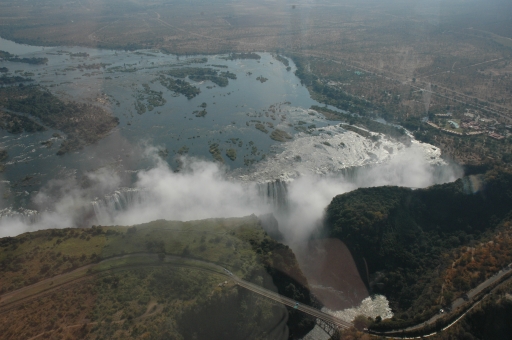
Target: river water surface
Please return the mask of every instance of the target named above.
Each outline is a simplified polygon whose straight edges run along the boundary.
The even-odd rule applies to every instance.
[[[296,67],[290,59],[290,69],[267,53],[259,53],[261,59],[229,60],[226,55],[180,57],[155,51],[119,51],[74,47],[42,47],[23,45],[0,38],[0,49],[22,57],[48,57],[47,65],[34,65],[0,60],[0,67],[7,67],[10,75],[19,75],[31,78],[38,84],[47,88],[61,99],[93,103],[109,109],[120,121],[119,126],[107,137],[81,150],[61,156],[56,155],[61,140],[52,137],[54,130],[31,134],[12,134],[0,129],[0,147],[7,149],[9,154],[5,172],[1,176],[4,184],[9,183],[16,205],[28,204],[28,197],[51,179],[75,176],[106,166],[114,167],[121,172],[132,173],[150,166],[143,152],[150,145],[162,151],[161,155],[173,168],[177,168],[176,156],[182,153],[212,161],[210,144],[217,144],[228,169],[245,168],[278,151],[281,143],[270,139],[270,133],[277,128],[293,135],[307,127],[317,127],[312,133],[329,124],[323,117],[308,110],[311,106],[320,104],[311,99],[308,91],[294,74]],[[201,90],[200,94],[191,99],[173,93],[156,81],[162,72],[183,67],[204,67],[236,73],[236,80],[230,79],[227,87],[220,87],[211,82],[189,82]],[[166,104],[150,108],[147,103],[147,88],[161,93]],[[146,103],[147,111],[139,115],[135,106],[138,99]],[[225,155],[228,149],[236,149],[236,159],[232,160]],[[203,109],[205,103],[207,114],[202,118],[193,113]],[[40,143],[49,140],[54,140],[53,146],[48,148]],[[255,128],[257,123],[263,124],[268,132],[263,132]],[[265,82],[258,81],[258,77],[267,78]]]

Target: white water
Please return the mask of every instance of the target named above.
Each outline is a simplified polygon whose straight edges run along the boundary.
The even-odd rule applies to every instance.
[[[392,318],[393,314],[389,306],[389,302],[384,295],[375,295],[367,298],[363,300],[359,306],[339,311],[332,311],[326,308],[321,309],[325,312],[348,322],[352,322],[356,316],[361,315],[375,319],[378,315],[383,319],[381,320]]]
[[[34,74],[34,80],[52,87],[52,91],[67,98],[81,98],[88,101],[108,96],[111,104],[107,105],[120,120],[121,124],[112,134],[83,150],[60,157],[55,155],[58,145],[48,149],[40,144],[52,138],[53,131],[27,135],[13,136],[4,131],[0,146],[8,149],[10,158],[2,178],[13,185],[0,187],[1,197],[13,199],[23,207],[34,207],[40,212],[6,209],[0,211],[0,236],[11,236],[36,229],[84,226],[95,224],[131,224],[148,222],[157,219],[193,219],[250,215],[254,213],[289,211],[279,221],[285,233],[294,238],[307,237],[333,197],[359,187],[386,185],[422,187],[454,180],[460,175],[441,160],[439,148],[412,140],[411,146],[372,132],[373,138],[365,138],[338,125],[334,126],[317,112],[308,108],[319,103],[310,98],[306,89],[292,72],[288,72],[267,53],[262,53],[262,60],[229,61],[217,56],[208,56],[208,63],[221,63],[237,74],[237,80],[231,80],[226,88],[197,84],[202,93],[192,100],[175,96],[153,80],[166,68],[188,63],[160,53],[152,55],[81,48],[43,48],[20,45],[0,39],[3,49],[24,56],[48,57],[48,65],[17,65],[0,60],[12,72],[19,68]],[[142,93],[139,85],[144,82],[155,91],[163,91],[167,104],[143,115],[134,114],[134,95]],[[168,164],[174,162],[171,154],[185,145],[190,149],[189,154],[202,157],[199,165],[174,175]],[[237,149],[236,161],[227,160],[226,168],[203,160],[212,158],[209,152],[209,142],[218,143],[223,153],[230,148]],[[255,128],[255,122],[289,132],[295,139],[286,143],[275,142],[266,134]],[[152,157],[145,157],[144,149],[156,149],[147,145],[154,145],[171,153],[162,163],[152,161]],[[95,76],[86,74],[79,65],[94,62],[106,63]],[[207,102],[208,116],[200,118],[189,114]],[[264,76],[270,80],[263,85],[246,71]],[[90,179],[95,185],[84,189],[80,180],[93,175]],[[86,52],[90,57],[71,58],[70,52]],[[137,72],[122,72],[125,64],[135,65]],[[253,167],[246,167],[244,161],[260,161]]]
[[[256,165],[254,170],[248,173],[241,169],[235,170],[233,175],[238,175],[242,181],[262,181],[277,180],[286,181],[306,175],[318,175],[322,176],[343,173],[348,169],[373,166],[387,163],[405,156],[416,155],[414,161],[421,161],[432,166],[447,166],[446,162],[441,159],[441,150],[434,146],[414,140],[408,145],[378,133],[371,133],[377,140],[366,138],[354,132],[345,130],[341,125],[322,128],[321,135],[315,136],[301,134],[294,140],[285,144],[282,152],[270,157]]]
[[[322,311],[348,322],[352,322],[356,316],[361,315],[375,319],[378,315],[383,319],[381,320],[392,318],[393,314],[389,306],[389,303],[385,296],[381,295],[374,295],[376,296],[369,297],[363,300],[359,306],[338,311],[332,311],[326,308],[322,308]],[[302,340],[327,340],[330,338],[317,324],[314,329],[305,336]]]

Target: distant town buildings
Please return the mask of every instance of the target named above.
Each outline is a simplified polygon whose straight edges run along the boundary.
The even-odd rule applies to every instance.
[[[451,117],[452,115],[452,113],[448,112],[449,113],[441,114],[435,114],[436,117]]]
[[[479,118],[479,121],[486,123],[490,123],[495,122],[495,120],[486,118]]]
[[[497,140],[501,140],[505,138],[505,137],[499,134],[494,132],[490,132],[489,135],[490,137],[495,139]]]
[[[479,112],[476,110],[470,110],[468,109],[460,119],[445,119],[454,116],[451,112],[435,114],[435,122],[429,121],[428,117],[422,118],[422,122],[427,124],[436,129],[452,134],[462,136],[472,136],[484,134],[496,140],[502,140],[512,135],[508,130],[512,131],[512,125],[500,125],[497,120],[480,116]]]
[[[445,132],[457,135],[463,135],[463,133],[452,130],[447,129],[439,127],[439,126],[434,123],[430,122],[427,122],[427,124],[435,128]]]
[[[463,128],[471,129],[476,130],[481,130],[481,126],[474,122],[464,122],[461,124]]]
[[[453,127],[451,128],[458,129],[460,128],[459,124],[451,120],[448,121],[448,123]]]

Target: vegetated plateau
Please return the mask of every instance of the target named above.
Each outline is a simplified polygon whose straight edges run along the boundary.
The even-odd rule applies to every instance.
[[[188,339],[193,337],[245,339],[262,337],[284,329],[284,323],[288,323],[290,334],[305,334],[314,326],[314,320],[291,308],[285,309],[240,287],[222,271],[212,270],[212,266],[225,268],[239,277],[308,305],[314,305],[306,280],[289,248],[271,239],[264,230],[259,219],[253,216],[243,218],[217,219],[186,222],[158,221],[131,227],[106,227],[96,226],[86,229],[45,230],[0,239],[0,277],[2,298],[0,304],[1,321],[0,328],[5,339],[15,339],[40,335],[46,337],[101,338],[105,337],[129,339],[142,337]]]
[[[368,135],[361,127],[407,140],[406,130],[374,121],[379,118],[408,129],[417,139],[441,147],[445,156],[479,171],[498,164],[508,168],[512,163],[510,118],[512,113],[510,40],[512,23],[503,13],[510,13],[510,2],[493,0],[489,3],[444,1],[432,12],[432,7],[398,1],[384,4],[331,1],[310,11],[307,6],[268,2],[241,1],[246,11],[233,11],[232,3],[222,1],[195,3],[165,4],[110,1],[100,6],[40,2],[29,6],[8,2],[0,5],[6,24],[0,26],[1,37],[36,45],[76,45],[123,49],[156,48],[169,53],[230,53],[227,60],[250,59],[260,62],[261,56],[248,50],[258,49],[276,52],[275,59],[287,66],[288,57],[294,61],[297,75],[308,88],[313,98],[351,113],[345,116],[321,106],[313,108],[328,118],[348,122],[347,129],[362,135]],[[430,316],[460,294],[498,270],[510,260],[510,174],[494,172],[423,190],[386,187],[360,190],[335,198],[327,210],[326,227],[330,235],[344,240],[356,255],[363,278],[369,273],[368,286],[375,292],[383,292],[388,296],[396,313],[394,320],[373,324],[373,328],[382,330],[414,324]],[[12,88],[1,92],[18,99],[0,102],[8,111],[1,113],[0,127],[14,133],[44,129],[43,124],[69,134],[58,152],[63,153],[97,141],[116,125],[115,119],[91,106],[60,102],[45,91],[32,87]],[[505,317],[510,314],[509,286],[466,316],[469,320],[449,331],[457,338],[466,338],[507,335]],[[108,337],[112,329],[123,336],[126,330],[118,329],[139,322],[137,315],[147,306],[146,318],[155,306],[145,299],[135,303],[120,296],[112,305],[124,311],[105,320],[110,330],[103,334],[102,324],[63,328],[61,332],[83,331]],[[194,98],[200,91],[187,81],[211,81],[220,87],[228,83],[230,74],[202,69],[192,74],[175,73],[162,76],[161,84],[176,94]],[[98,286],[95,297],[107,296],[121,284],[140,280],[127,270],[125,280],[113,278],[83,290],[83,294]],[[45,58],[20,58],[2,51],[0,57],[13,63],[42,64]],[[83,235],[87,243],[111,229],[95,228],[102,231],[88,241],[89,230],[66,230],[66,235]],[[153,107],[149,100],[161,103],[156,96],[137,100],[137,113]],[[210,143],[210,152],[217,161],[223,162],[222,149],[217,143]],[[85,319],[89,307],[77,303],[76,320]],[[95,118],[75,125],[65,117],[80,118],[72,112]],[[191,330],[172,323],[173,334],[193,335]],[[52,327],[68,316],[49,314],[53,316],[45,326]],[[6,84],[21,82],[20,77],[1,77]],[[282,141],[288,138],[276,130],[269,135]],[[53,298],[41,302],[53,313]],[[270,132],[260,123],[254,126],[264,133]],[[20,275],[12,284],[23,284],[24,276]],[[187,279],[187,275],[177,274],[177,283]],[[163,273],[148,272],[146,277],[152,278]],[[46,270],[51,273],[56,264],[52,262]],[[103,66],[96,64],[82,68],[95,69]],[[204,335],[204,329],[195,329],[196,335]],[[1,162],[10,155],[2,150]],[[138,327],[129,329],[142,337]],[[33,272],[44,274],[37,264]],[[246,312],[243,301],[237,300],[238,305]],[[136,72],[136,68],[127,68],[122,72]],[[16,112],[38,118],[38,122]],[[38,13],[38,21],[34,22],[32,13]],[[30,110],[35,100],[40,106]],[[134,307],[125,316],[124,309]],[[228,148],[226,156],[234,156]],[[261,83],[268,79],[258,76]]]

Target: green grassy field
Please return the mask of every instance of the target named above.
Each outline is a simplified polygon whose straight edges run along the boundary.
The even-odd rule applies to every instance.
[[[230,269],[242,278],[256,266],[256,255],[247,240],[253,240],[258,243],[267,237],[255,216],[246,218],[216,219],[192,222],[157,221],[132,227],[94,227],[90,229],[68,229],[45,231],[24,234],[14,238],[5,238],[0,241],[0,283],[2,293],[7,292],[74,269],[92,263],[111,257],[135,253],[159,253],[196,258],[215,263]]]
[[[83,229],[44,230],[0,239],[0,332],[8,339],[39,337],[48,338],[71,339],[79,338],[104,339],[172,338],[179,339],[216,337],[237,339],[262,338],[278,324],[284,326],[286,311],[283,307],[240,288],[225,274],[223,267],[249,281],[258,282],[267,288],[280,292],[291,283],[297,284],[296,278],[304,278],[290,249],[272,240],[262,228],[260,220],[255,215],[242,218],[216,219],[186,222],[160,220],[130,227],[95,227]],[[287,324],[295,333],[307,331],[309,324],[302,322],[303,315],[294,315],[292,324]]]

